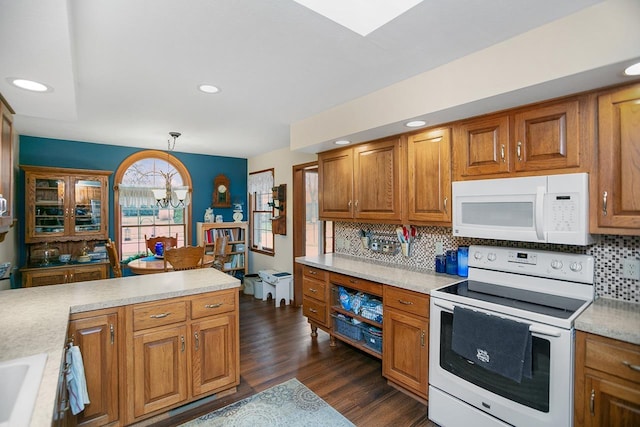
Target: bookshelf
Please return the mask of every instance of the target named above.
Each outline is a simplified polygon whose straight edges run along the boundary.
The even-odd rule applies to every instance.
[[[204,247],[205,254],[214,254],[215,241],[219,237],[227,237],[227,258],[223,267],[223,271],[235,275],[238,271],[246,275],[248,272],[248,259],[247,252],[248,248],[247,241],[247,222],[233,222],[211,223],[197,222],[197,244]]]

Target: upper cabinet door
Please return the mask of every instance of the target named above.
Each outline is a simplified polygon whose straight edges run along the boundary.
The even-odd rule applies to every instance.
[[[514,170],[519,171],[530,171],[560,169],[579,166],[580,142],[580,111],[579,100],[571,100],[565,102],[515,113],[514,120],[515,139],[514,144]]]
[[[408,220],[412,221],[451,224],[451,141],[449,128],[436,129],[409,136],[408,141]]]
[[[457,127],[455,141],[456,141],[454,157],[458,174],[463,177],[506,173],[510,172],[510,159],[511,145],[509,139],[509,115],[501,115],[464,122]]]
[[[592,232],[619,234],[638,234],[640,227],[640,83],[601,95],[598,100],[598,179],[597,194],[592,194],[592,218],[597,218],[597,227],[592,227]]]
[[[21,166],[25,171],[25,239],[26,243],[33,243],[49,241],[64,241],[88,239],[108,239],[108,176],[112,173],[107,171],[97,171]]]
[[[324,153],[320,153],[318,157],[319,167],[319,213],[321,217],[341,219],[353,218],[353,158],[352,149],[346,149]]]
[[[401,188],[400,179],[401,163],[400,159],[401,147],[399,139],[392,139],[354,147],[354,215],[356,219],[375,220],[401,220]]]

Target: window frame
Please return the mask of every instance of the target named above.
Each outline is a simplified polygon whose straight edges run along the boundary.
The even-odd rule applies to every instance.
[[[271,256],[275,256],[275,236],[271,227],[271,248],[264,249],[266,247],[258,248],[254,235],[255,215],[256,213],[263,214],[269,213],[272,220],[274,213],[273,205],[270,210],[256,210],[256,197],[257,193],[253,192],[248,194],[249,204],[249,243],[250,241],[249,249],[253,252]],[[259,174],[261,173],[270,172],[273,182],[275,182],[275,177],[274,168],[267,169],[251,172],[249,174],[249,183],[251,180],[251,175]],[[269,202],[273,204],[273,195],[272,191],[268,193],[270,195]]]
[[[176,157],[169,153],[159,150],[144,150],[133,154],[122,161],[119,166],[114,177],[114,206],[113,210],[114,214],[114,238],[121,258],[123,254],[122,247],[123,239],[121,221],[122,212],[119,200],[119,186],[127,170],[135,163],[144,159],[151,158],[165,160],[171,164],[180,175],[182,177],[183,185],[189,188],[191,192],[191,201],[193,201],[193,189],[191,176],[183,163]],[[184,209],[184,227],[185,245],[189,245],[192,240],[192,230],[193,226],[192,215],[192,203],[189,203]]]

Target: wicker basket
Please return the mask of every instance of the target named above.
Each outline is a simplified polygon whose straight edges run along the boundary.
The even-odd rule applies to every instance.
[[[335,320],[334,324],[336,332],[340,334],[353,340],[359,341],[362,340],[362,329],[357,325],[352,324],[349,318],[344,318],[336,316],[333,316]]]

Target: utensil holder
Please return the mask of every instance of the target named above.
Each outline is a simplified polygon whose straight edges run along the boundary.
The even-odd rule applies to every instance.
[[[369,249],[369,238],[367,237],[361,237],[361,241],[363,249]]]
[[[412,253],[412,245],[413,244],[409,243],[404,242],[406,243],[401,243],[401,251],[404,257],[411,257]]]

